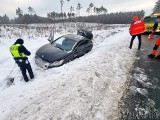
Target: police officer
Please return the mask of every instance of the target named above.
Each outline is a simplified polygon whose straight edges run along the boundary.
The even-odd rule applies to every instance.
[[[22,40],[24,39],[17,39],[15,43],[10,47],[10,51],[15,61],[18,65],[19,66],[25,81],[28,82],[29,80],[27,76],[26,71],[27,70],[31,79],[35,78],[34,77],[34,75],[30,64],[27,57],[28,56],[32,54],[23,46],[24,41]]]
[[[136,36],[137,36],[139,41],[138,50],[140,50],[141,46],[141,35],[144,31],[144,24],[143,20],[139,20],[138,16],[134,16],[133,19],[133,21],[130,26],[129,31],[131,36],[132,36],[130,44],[130,47],[129,47],[131,50],[133,42]]]

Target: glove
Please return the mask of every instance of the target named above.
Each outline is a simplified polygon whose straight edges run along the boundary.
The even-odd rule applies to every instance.
[[[147,39],[150,40],[152,37],[152,35],[150,33]]]
[[[153,31],[150,35],[149,33],[148,40],[149,40],[153,38],[153,36],[154,32]]]

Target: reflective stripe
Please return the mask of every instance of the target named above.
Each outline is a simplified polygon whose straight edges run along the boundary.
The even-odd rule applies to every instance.
[[[10,51],[12,54],[14,58],[19,57],[25,57],[27,56],[23,53],[19,53],[18,48],[22,45],[18,44],[15,44],[10,47]]]
[[[136,24],[141,23],[141,20],[137,20],[139,21],[136,21],[132,24]]]
[[[144,26],[142,26],[140,27],[134,28],[133,30],[144,28]]]

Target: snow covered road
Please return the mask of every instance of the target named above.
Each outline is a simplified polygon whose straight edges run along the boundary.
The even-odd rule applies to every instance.
[[[28,83],[21,81],[16,80],[14,85],[8,88],[6,88],[0,91],[0,118],[3,120],[113,120],[118,119],[118,102],[120,99],[126,86],[125,84],[128,78],[128,74],[135,59],[135,56],[137,49],[136,39],[134,42],[134,45],[132,51],[128,48],[130,40],[130,37],[128,33],[128,28],[119,28],[117,29],[93,31],[94,35],[94,46],[91,52],[87,53],[86,55],[64,65],[60,67],[51,69],[45,71],[37,67],[34,63],[34,55],[30,56],[31,65],[32,65],[36,75],[36,78],[32,81]],[[36,50],[37,45],[35,48],[30,46],[30,49]],[[21,76],[20,72],[16,77]],[[43,40],[40,44],[45,43]],[[29,40],[27,43],[29,47]]]

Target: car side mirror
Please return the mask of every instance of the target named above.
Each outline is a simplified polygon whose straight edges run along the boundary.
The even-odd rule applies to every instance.
[[[54,40],[54,30],[52,29],[50,33],[50,35],[48,39],[48,40],[51,44]]]
[[[53,42],[53,37],[49,37],[47,40],[51,43]]]

